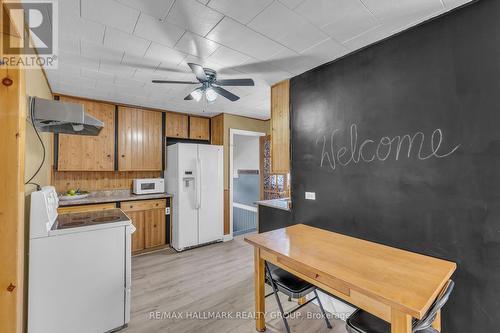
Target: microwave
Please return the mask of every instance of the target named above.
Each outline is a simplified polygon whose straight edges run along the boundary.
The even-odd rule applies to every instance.
[[[133,179],[133,193],[139,195],[143,194],[147,194],[164,193],[165,189],[164,178],[150,178],[148,179]]]

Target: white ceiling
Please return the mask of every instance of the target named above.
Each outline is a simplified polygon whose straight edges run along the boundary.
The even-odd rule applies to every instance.
[[[53,92],[121,103],[190,113],[210,115],[223,112],[267,119],[270,113],[270,85],[284,79],[289,78],[405,29],[470,1],[464,0],[207,0],[59,0],[59,66],[57,70],[46,70]],[[151,79],[184,80],[193,81],[194,76],[187,65],[189,61],[217,70],[219,78],[254,78],[256,87],[227,87],[242,98],[236,102],[230,102],[221,96],[212,104],[182,100],[196,85],[152,84]]]

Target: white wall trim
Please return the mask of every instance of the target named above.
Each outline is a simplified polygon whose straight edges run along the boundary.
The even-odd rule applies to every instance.
[[[229,173],[228,171],[229,177],[229,206],[230,228],[230,234],[223,237],[230,236],[230,239],[233,239],[233,168],[234,162],[233,163],[234,148],[234,135],[256,136],[257,137],[266,136],[266,133],[237,129],[230,128],[229,131]],[[262,175],[259,176],[262,177]]]
[[[258,211],[257,207],[244,204],[238,203],[234,203],[233,201],[233,207],[240,208],[245,210],[254,212],[258,212]]]

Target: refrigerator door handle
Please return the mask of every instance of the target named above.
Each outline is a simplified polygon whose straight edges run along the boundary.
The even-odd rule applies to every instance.
[[[202,191],[201,187],[202,183],[202,175],[201,177],[202,171],[202,160],[200,159],[198,159],[198,169],[199,175],[198,173],[199,184],[198,191],[199,195],[198,208],[201,208],[202,204]]]
[[[201,194],[201,190],[200,173],[201,175],[200,168],[200,161],[198,157],[197,156],[196,163],[196,181],[195,186],[196,206],[195,204],[196,209],[199,209],[200,207]]]

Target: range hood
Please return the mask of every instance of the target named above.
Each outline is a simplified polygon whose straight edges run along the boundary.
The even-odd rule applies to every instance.
[[[30,97],[30,104],[33,109],[34,119],[35,126],[42,132],[48,132],[81,135],[90,135],[97,136],[105,124],[97,119],[85,114],[84,107],[82,104],[64,102],[53,100],[49,100],[36,97]]]

